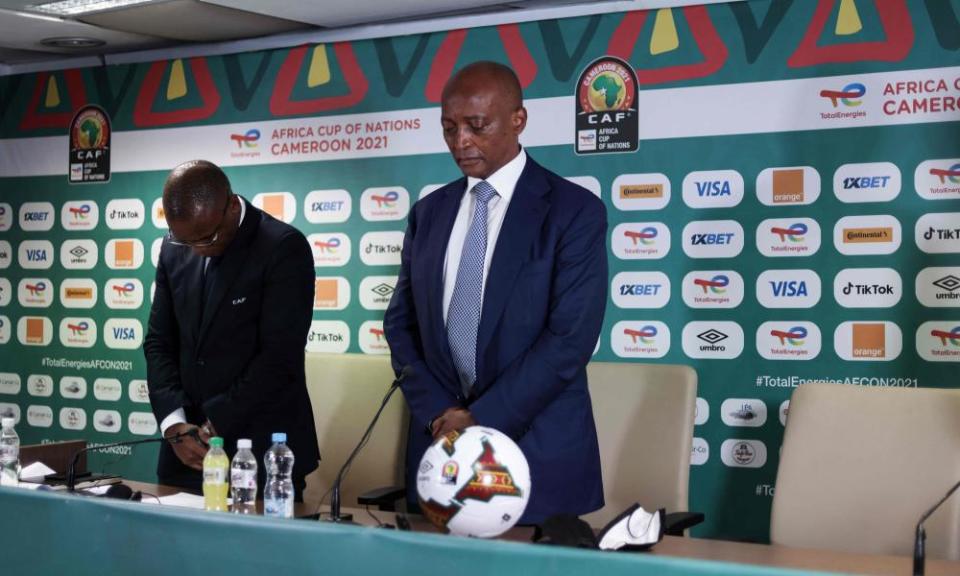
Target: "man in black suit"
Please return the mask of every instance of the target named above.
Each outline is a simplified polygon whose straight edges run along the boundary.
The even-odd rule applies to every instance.
[[[311,251],[303,233],[252,206],[244,199],[232,193],[228,177],[213,163],[198,160],[185,163],[172,170],[164,186],[162,200],[169,233],[163,242],[157,268],[155,293],[145,344],[151,406],[165,438],[197,429],[197,436],[162,444],[158,465],[159,483],[199,490],[207,439],[221,435],[231,457],[238,438],[250,438],[259,463],[259,485],[262,491],[265,474],[262,457],[271,444],[272,432],[285,432],[296,459],[293,477],[297,500],[301,499],[305,476],[316,468],[319,457],[312,409],[305,382],[304,347],[311,322],[315,275]]]

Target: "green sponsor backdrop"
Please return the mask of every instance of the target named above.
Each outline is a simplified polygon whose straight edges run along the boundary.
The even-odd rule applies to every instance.
[[[20,150],[28,137],[59,136],[52,146],[63,159],[55,174],[0,178],[0,197],[14,223],[0,238],[10,244],[10,266],[0,271],[15,293],[0,313],[12,328],[9,341],[0,346],[0,372],[19,376],[20,391],[0,395],[0,401],[20,408],[19,434],[26,443],[81,437],[104,443],[132,437],[128,415],[149,410],[149,405],[132,401],[129,382],[146,377],[141,350],[116,350],[105,345],[104,325],[109,318],[134,318],[146,325],[153,272],[150,245],[163,234],[147,214],[142,228],[117,231],[106,226],[108,200],[140,198],[149,212],[176,157],[176,146],[160,152],[147,145],[164,132],[144,132],[142,157],[127,150],[128,165],[150,165],[158,169],[123,171],[115,136],[112,180],[107,184],[68,185],[66,133],[72,111],[84,103],[97,103],[111,115],[114,132],[210,125],[211,154],[254,148],[228,138],[274,120],[434,108],[450,71],[478,58],[509,62],[521,75],[527,100],[573,96],[577,76],[589,62],[605,54],[619,55],[638,69],[640,91],[772,81],[825,78],[813,89],[774,103],[782,120],[834,110],[819,89],[843,91],[861,75],[955,66],[960,45],[959,1],[821,2],[752,1],[651,13],[612,14],[225,56],[0,77],[0,143]],[[768,133],[748,127],[732,135],[671,138],[669,132],[641,143],[638,153],[575,156],[570,132],[569,143],[529,147],[535,160],[565,176],[592,176],[599,182],[611,224],[610,281],[620,272],[663,272],[670,280],[670,300],[663,308],[622,308],[609,301],[596,360],[689,363],[699,371],[701,397],[709,407],[709,417],[694,430],[699,443],[691,476],[691,507],[708,515],[696,535],[765,540],[783,427],[777,413],[792,390],[790,378],[956,387],[956,363],[925,361],[917,351],[917,331],[925,321],[952,334],[957,308],[924,306],[917,296],[916,277],[924,268],[959,266],[958,248],[949,237],[941,243],[947,253],[926,253],[915,242],[914,227],[923,214],[960,212],[956,193],[934,201],[921,197],[914,188],[914,172],[924,160],[960,158],[957,112],[946,116],[913,115],[917,123],[826,130],[830,123]],[[226,169],[237,191],[250,199],[261,192],[290,192],[297,201],[295,224],[306,233],[345,233],[352,241],[352,256],[344,267],[317,268],[318,277],[343,276],[350,285],[350,303],[344,310],[316,310],[314,319],[345,321],[350,331],[349,352],[359,353],[361,324],[382,319],[382,311],[363,308],[358,291],[363,277],[396,274],[396,265],[364,265],[360,238],[369,231],[403,231],[404,220],[370,222],[361,216],[361,193],[369,187],[405,187],[414,202],[421,188],[459,176],[447,154],[410,151],[395,157],[248,165],[239,160]],[[902,351],[893,362],[846,362],[834,349],[834,329],[846,321],[893,322],[902,332]],[[899,248],[889,255],[855,256],[840,254],[833,241],[834,224],[842,217],[884,214],[898,219],[902,232]],[[889,202],[843,203],[834,192],[833,175],[842,164],[894,163],[902,177],[901,193]],[[834,277],[845,268],[895,268],[902,282],[898,301],[890,307],[849,308],[834,299]],[[807,362],[762,359],[757,349],[757,328],[767,322],[813,322],[821,333],[819,356]],[[768,258],[757,251],[757,225],[769,218],[818,221],[822,243],[815,255],[796,258]],[[822,286],[819,300],[809,308],[770,309],[757,301],[757,279],[765,270],[814,270]],[[765,205],[758,199],[757,177],[765,168],[812,166],[821,176],[820,198],[808,205]],[[693,209],[682,200],[682,183],[689,172],[734,169],[744,178],[744,199],[733,208]],[[736,271],[746,285],[742,304],[732,309],[694,309],[681,297],[684,277],[691,271]],[[695,359],[686,354],[681,333],[690,321],[733,321],[744,331],[743,352],[735,359]],[[696,220],[735,220],[743,227],[744,248],[736,257],[699,259],[686,255],[684,226]],[[612,235],[618,223],[663,222],[673,236],[669,252],[662,259],[626,260],[614,255]],[[663,173],[673,188],[669,203],[660,210],[622,211],[613,205],[618,175]],[[627,359],[614,352],[616,323],[633,321],[641,331],[654,320],[669,328],[668,351],[659,359]],[[344,189],[352,196],[353,210],[346,223],[310,224],[304,216],[304,199],[311,190]],[[91,463],[136,479],[152,479],[156,452],[148,446],[125,458],[118,454],[95,456]],[[144,265],[133,271],[107,269],[104,256],[108,239],[137,238],[144,242]],[[138,310],[112,310],[105,304],[107,279],[137,277],[148,293]],[[96,239],[101,260],[93,270],[65,270],[58,253],[64,240]],[[57,332],[62,318],[75,316],[94,318],[100,334],[90,349],[64,347]],[[94,200],[100,208],[100,223],[90,232],[65,230],[60,221],[61,206],[71,200]],[[67,278],[93,278],[101,294],[92,310],[70,310],[61,303],[60,284]],[[24,346],[17,337],[17,322],[24,316],[49,317],[55,329],[50,346]],[[22,278],[48,278],[56,294],[49,308],[23,308],[16,293]],[[641,111],[641,139],[647,118],[668,119],[685,128],[695,106],[723,110],[713,98]],[[16,254],[22,241],[50,240],[56,261],[46,270],[23,269]],[[55,221],[50,231],[24,231],[17,220],[22,203],[51,202]],[[96,410],[117,410],[123,422],[118,433],[96,432],[93,421]],[[96,399],[95,379],[118,378],[124,389],[119,401]],[[64,398],[59,381],[68,375],[84,377],[88,391],[83,399]],[[64,407],[84,410],[87,422],[82,430],[66,429],[60,419]],[[57,367],[49,359],[121,361],[129,366]],[[27,385],[30,374],[52,378],[52,396],[32,396]],[[30,406],[51,408],[50,427],[31,426],[26,417]],[[34,160],[28,154],[0,157],[4,175]],[[748,399],[748,410],[733,420],[721,404],[728,398]],[[726,460],[742,465],[756,464],[763,448],[767,459],[757,468],[725,465],[724,442],[733,439],[753,442],[729,448]],[[872,88],[860,97],[865,108],[885,98]],[[724,422],[756,424],[762,406],[769,413],[761,426],[731,426]],[[946,351],[958,341],[949,336],[937,340]],[[945,92],[925,96],[956,96],[960,89],[949,85]],[[955,217],[945,217],[944,231],[960,226]],[[767,106],[765,86],[757,84],[757,98]],[[942,73],[949,83],[959,75],[955,69]],[[710,121],[691,131],[710,134]],[[218,125],[242,122],[243,128],[218,129]],[[855,176],[881,176],[865,168]],[[266,149],[267,129],[257,149]],[[841,103],[837,111],[857,109]]]

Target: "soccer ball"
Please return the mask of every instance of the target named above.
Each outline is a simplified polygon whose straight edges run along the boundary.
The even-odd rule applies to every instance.
[[[508,436],[494,429],[480,426],[473,426],[461,431],[454,431],[436,440],[427,450],[421,460],[417,476],[417,489],[421,510],[433,524],[454,534],[482,538],[496,537],[514,526],[522,515],[529,500],[531,487],[529,466],[521,450]]]

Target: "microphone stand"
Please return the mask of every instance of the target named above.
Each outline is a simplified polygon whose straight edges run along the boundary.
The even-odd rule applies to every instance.
[[[352,523],[352,515],[348,514],[341,515],[341,484],[355,457],[368,441],[374,427],[392,395],[399,387],[410,371],[410,367],[405,367],[399,376],[395,379],[384,397],[378,410],[355,448],[337,474],[332,490],[330,510],[327,520],[337,523]]]
[[[926,534],[924,526],[924,522],[960,487],[960,482],[957,482],[940,500],[921,517],[917,525],[915,537],[914,548],[913,576],[924,576],[925,570],[925,546]]]
[[[123,446],[130,446],[149,443],[160,442],[167,440],[173,443],[180,443],[184,437],[192,437],[200,442],[199,432],[195,428],[185,432],[179,433],[168,438],[150,438],[135,440],[117,442],[109,444],[94,446],[88,446],[74,453],[72,460],[67,470],[66,479],[66,487],[68,492],[75,492],[76,480],[76,468],[80,455],[93,450]]]

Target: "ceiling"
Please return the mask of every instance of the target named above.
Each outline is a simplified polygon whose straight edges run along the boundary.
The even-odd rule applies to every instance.
[[[0,75],[41,69],[75,59],[107,58],[111,55],[161,49],[170,49],[262,38],[279,39],[292,38],[291,44],[304,42],[305,35],[362,29],[367,37],[402,33],[390,24],[435,21],[444,23],[447,28],[479,24],[464,24],[479,15],[506,17],[520,22],[552,10],[571,11],[553,17],[583,13],[709,3],[723,0],[353,0],[154,0],[77,16],[58,17],[41,14],[33,6],[48,0],[0,0]],[[61,47],[44,45],[43,40],[52,38],[87,38],[103,44],[90,47]]]

